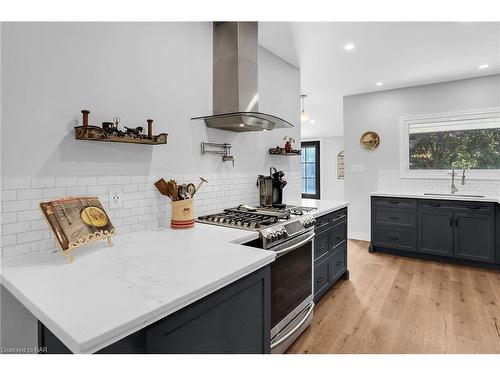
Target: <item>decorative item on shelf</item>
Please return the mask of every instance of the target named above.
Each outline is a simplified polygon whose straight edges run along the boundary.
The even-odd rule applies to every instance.
[[[148,130],[148,135],[142,134],[144,129],[142,126],[134,127],[124,127],[126,130],[120,130],[119,125],[121,121],[119,117],[114,117],[112,122],[103,122],[102,127],[89,125],[88,120],[90,111],[86,110],[82,110],[83,119],[82,126],[75,127],[75,138],[79,140],[84,140],[112,142],[155,145],[166,144],[168,134],[164,133],[161,133],[157,135],[152,135],[152,128],[153,120],[149,119],[147,120]]]
[[[291,153],[293,148],[292,145],[292,143],[295,143],[295,139],[289,136],[285,136],[283,139],[284,142],[285,140],[285,149],[286,153]]]
[[[154,183],[155,186],[161,194],[170,198],[172,202],[171,207],[171,228],[176,229],[186,229],[194,227],[195,220],[194,219],[194,213],[193,204],[195,195],[203,184],[209,182],[201,176],[197,187],[195,187],[194,183],[182,184],[179,185],[175,180],[169,180],[168,182],[162,178]]]
[[[82,246],[94,241],[107,239],[108,246],[112,246],[111,236],[115,235],[115,229],[110,220],[102,205],[97,197],[77,196],[75,197],[66,197],[47,202],[41,202],[39,206],[46,220],[49,227],[58,243],[61,252],[67,259],[70,264],[74,259],[71,253],[75,248]]]
[[[378,134],[376,132],[372,131],[368,131],[364,133],[363,133],[360,139],[360,143],[365,149],[372,150],[376,149],[379,146],[380,142],[380,138]]]
[[[278,146],[274,147],[276,148],[270,148],[269,150],[269,154],[271,155],[290,156],[296,156],[301,155],[301,150],[291,150],[291,152],[286,152],[285,148]]]

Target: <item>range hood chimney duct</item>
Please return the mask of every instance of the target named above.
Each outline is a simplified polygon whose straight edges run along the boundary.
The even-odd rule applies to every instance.
[[[294,127],[291,123],[279,117],[259,112],[258,107],[259,96],[258,85],[258,22],[213,22],[213,115],[192,118],[196,119],[203,119],[208,127],[240,132],[270,130],[277,128]]]

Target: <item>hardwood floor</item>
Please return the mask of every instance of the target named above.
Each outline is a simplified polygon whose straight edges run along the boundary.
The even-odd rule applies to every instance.
[[[317,305],[311,325],[289,349],[286,353],[500,353],[500,272],[401,257],[379,253],[367,253],[368,243],[363,241],[349,241],[349,258],[350,280],[338,282]]]

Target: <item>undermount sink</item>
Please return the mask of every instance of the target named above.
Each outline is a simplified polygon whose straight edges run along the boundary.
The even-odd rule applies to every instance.
[[[453,193],[455,194],[449,193],[424,193],[424,195],[431,196],[449,196],[466,197],[481,198],[485,198],[485,196],[483,195],[477,195],[463,194]]]

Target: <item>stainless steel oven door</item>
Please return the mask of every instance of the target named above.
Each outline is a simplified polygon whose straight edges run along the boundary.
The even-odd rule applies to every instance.
[[[312,304],[313,298],[313,251],[314,231],[310,231],[291,240],[270,249],[276,252],[277,258],[271,265],[271,339],[275,336],[282,330],[300,313],[307,307]]]

